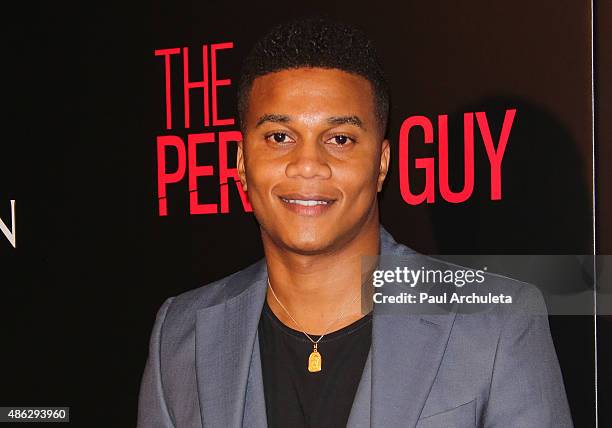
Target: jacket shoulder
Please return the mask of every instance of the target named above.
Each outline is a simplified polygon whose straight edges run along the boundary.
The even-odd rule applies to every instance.
[[[183,324],[184,322],[193,323],[197,310],[222,304],[245,291],[255,281],[253,280],[266,272],[265,259],[262,259],[241,270],[215,281],[187,291],[168,299],[169,300],[165,323],[167,325]]]

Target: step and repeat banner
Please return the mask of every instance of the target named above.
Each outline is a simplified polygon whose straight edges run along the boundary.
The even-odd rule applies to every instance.
[[[18,6],[10,15],[5,33],[3,142],[0,160],[0,224],[2,348],[0,406],[69,407],[70,423],[76,426],[135,426],[138,395],[155,314],[165,299],[237,272],[263,257],[260,233],[248,196],[240,184],[236,160],[238,142],[242,139],[236,98],[242,62],[256,40],[277,24],[308,15],[324,15],[362,28],[375,44],[390,87],[391,106],[387,136],[391,147],[391,165],[379,201],[381,222],[396,240],[421,253],[449,256],[472,255],[461,262],[482,265],[525,281],[545,283],[545,295],[570,298],[549,312],[549,321],[575,427],[595,427],[595,346],[593,304],[594,207],[594,163],[592,51],[592,8],[589,2],[523,1],[508,3],[486,1],[384,2],[232,2],[182,1],[128,4]],[[561,288],[555,282],[571,274],[581,279]],[[571,311],[573,295],[589,296]],[[521,268],[530,263],[539,269],[535,276]],[[519,257],[513,264],[499,262],[505,255]],[[610,317],[599,320],[604,332]]]

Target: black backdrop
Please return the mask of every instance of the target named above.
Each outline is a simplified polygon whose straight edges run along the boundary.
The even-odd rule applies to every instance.
[[[219,54],[219,76],[237,80],[239,62],[255,39],[273,24],[299,14],[324,12],[364,27],[377,44],[393,90],[390,138],[394,143],[392,169],[381,200],[382,222],[399,241],[428,254],[588,254],[592,252],[591,16],[588,3],[551,1],[477,2],[376,2],[308,2],[308,11],[290,3],[152,2],[148,4],[38,5],[15,6],[5,17],[3,84],[5,107],[0,163],[0,218],[10,225],[10,199],[16,200],[17,248],[13,248],[0,234],[2,354],[0,402],[4,405],[68,405],[74,426],[134,426],[138,389],[154,315],[165,298],[222,277],[252,263],[263,255],[253,214],[243,212],[236,188],[229,190],[229,214],[190,215],[187,179],[168,188],[168,216],[159,216],[158,205],[156,137],[171,134],[187,139],[187,134],[236,128],[204,128],[194,94],[191,129],[184,129],[181,102],[176,101],[175,129],[165,130],[163,59],[154,55],[154,50],[188,46],[194,65],[204,44],[234,42],[234,48]],[[460,157],[461,119],[464,112],[485,111],[496,137],[506,108],[518,109],[503,166],[503,199],[491,202],[482,141],[476,140],[476,192],[466,203],[455,205],[441,201],[412,207],[401,199],[396,145],[401,121],[412,115],[450,115],[451,159]],[[576,427],[594,426],[594,377],[593,318],[588,316],[550,316],[550,322]],[[198,179],[201,202],[219,202],[219,177]],[[234,85],[220,89],[220,117],[235,117]],[[217,164],[216,144],[198,152],[199,164]],[[461,165],[451,162],[452,178],[462,183]],[[202,72],[195,64],[190,70],[196,77]],[[423,184],[414,172],[415,190]],[[168,170],[176,166],[170,154]]]

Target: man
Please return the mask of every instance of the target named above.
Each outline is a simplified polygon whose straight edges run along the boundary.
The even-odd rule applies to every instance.
[[[571,427],[563,384],[545,316],[531,314],[526,308],[534,304],[542,309],[542,299],[525,285],[497,277],[490,280],[490,286],[510,291],[519,310],[496,307],[484,313],[464,314],[452,311],[439,315],[394,315],[379,309],[363,312],[361,263],[364,256],[412,257],[417,253],[396,242],[379,223],[377,197],[388,171],[391,147],[385,137],[389,105],[388,91],[372,45],[361,32],[349,26],[320,19],[307,19],[278,26],[257,43],[246,60],[239,89],[239,110],[243,135],[237,158],[238,172],[260,226],[265,258],[244,270],[216,282],[168,299],[158,312],[140,392],[138,427],[297,427],[301,426],[402,427]]]

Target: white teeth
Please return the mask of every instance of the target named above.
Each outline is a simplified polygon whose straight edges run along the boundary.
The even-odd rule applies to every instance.
[[[320,200],[302,200],[288,199],[282,198],[284,202],[305,206],[327,205],[329,202]]]

